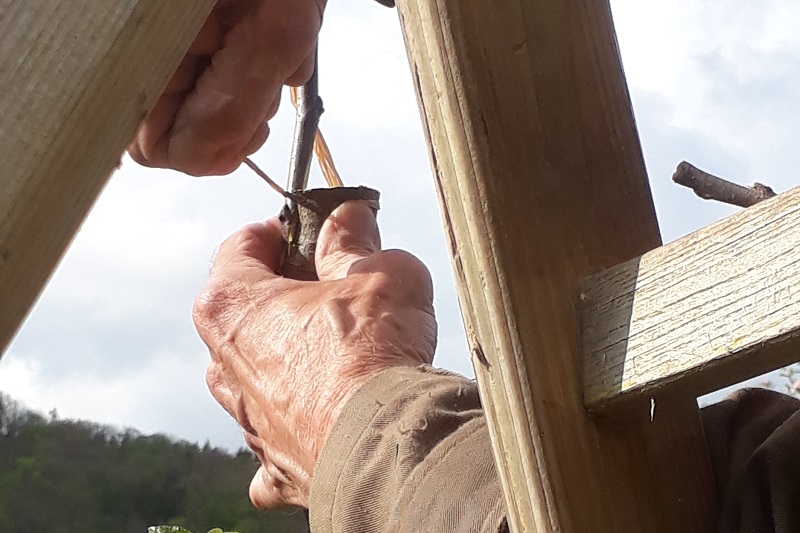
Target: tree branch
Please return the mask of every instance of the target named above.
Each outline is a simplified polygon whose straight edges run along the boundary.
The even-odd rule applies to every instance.
[[[674,182],[692,189],[700,198],[718,201],[746,208],[777,195],[771,187],[756,182],[750,187],[741,186],[703,171],[684,161],[679,164],[672,178]]]

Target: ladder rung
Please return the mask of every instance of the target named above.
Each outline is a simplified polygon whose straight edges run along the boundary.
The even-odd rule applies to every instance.
[[[800,189],[793,190],[587,279],[581,295],[584,366],[584,394],[586,407],[594,411],[618,408],[645,395],[654,397],[679,392],[700,395],[800,360]]]

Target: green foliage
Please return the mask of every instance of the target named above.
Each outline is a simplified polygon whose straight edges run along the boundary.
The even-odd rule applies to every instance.
[[[785,393],[800,399],[800,363],[796,363],[781,370],[780,375],[785,381]]]
[[[148,533],[193,533],[188,530],[178,526],[154,526],[148,529]],[[237,531],[222,531],[220,528],[216,527],[207,533],[240,533]]]
[[[756,386],[765,388],[791,396],[800,400],[800,363],[795,363],[779,370],[776,378],[774,374],[770,373],[770,378],[760,382]]]
[[[161,435],[146,436],[129,429],[121,432],[111,428],[85,422],[59,420],[55,415],[48,419],[24,409],[0,393],[0,531],[18,533],[105,533],[111,531],[123,533],[144,533],[153,524],[180,525],[192,531],[206,531],[219,526],[225,531],[247,533],[307,533],[307,525],[301,513],[263,513],[252,506],[247,495],[247,489],[258,464],[252,454],[244,450],[233,456],[207,445],[202,448],[186,442],[174,442]],[[174,528],[162,530],[170,533],[182,531]]]

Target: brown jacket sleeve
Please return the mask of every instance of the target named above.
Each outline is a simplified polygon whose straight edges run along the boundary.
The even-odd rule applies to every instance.
[[[400,533],[423,532],[460,533],[496,533],[508,531],[500,487],[494,466],[488,432],[474,382],[446,372],[422,367],[390,369],[375,377],[349,401],[323,449],[312,483],[309,508],[312,533]],[[719,533],[800,533],[800,402],[790,397],[762,389],[748,389],[703,410],[703,419],[721,504]]]
[[[426,367],[408,368],[385,370],[366,384],[346,405],[324,447],[312,482],[309,507],[312,533],[404,533],[418,532],[469,533],[496,533],[507,530],[501,492],[494,465],[489,438],[475,383],[456,375]]]

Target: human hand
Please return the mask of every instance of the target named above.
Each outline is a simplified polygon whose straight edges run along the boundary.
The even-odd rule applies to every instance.
[[[132,159],[145,166],[176,169],[194,175],[218,175],[230,173],[238,167],[245,157],[257,151],[266,140],[269,132],[267,122],[277,113],[282,85],[300,85],[309,79],[313,71],[315,48],[326,0],[219,0],[192,46],[162,95],[142,124],[129,150]]]
[[[302,282],[278,276],[283,240],[277,218],[244,228],[223,243],[214,262],[209,283],[194,304],[194,321],[212,356],[206,379],[213,395],[243,428],[246,442],[254,450],[262,464],[250,486],[250,498],[257,507],[306,506],[311,475],[323,445],[346,401],[376,373],[389,367],[431,363],[436,343],[436,325],[432,304],[432,283],[427,269],[415,257],[400,251],[380,251],[380,239],[373,213],[366,202],[349,202],[334,212],[321,231],[315,260],[320,281]]]

